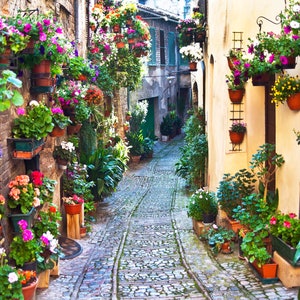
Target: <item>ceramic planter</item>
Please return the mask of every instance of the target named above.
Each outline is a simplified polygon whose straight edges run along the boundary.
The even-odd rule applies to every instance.
[[[36,281],[27,286],[23,287],[22,288],[22,295],[23,293],[24,300],[31,300],[35,297],[34,296],[38,283],[38,279],[36,279]]]
[[[235,104],[240,104],[242,101],[245,91],[245,89],[240,89],[236,90],[228,89],[228,91],[229,97],[232,103]]]
[[[300,109],[300,93],[297,93],[291,96],[287,99],[287,104],[290,109],[294,111],[299,111]]]
[[[190,71],[196,71],[197,69],[197,63],[195,62],[189,62],[189,65]]]
[[[244,137],[244,133],[229,131],[230,140],[232,144],[241,144],[243,141]]]
[[[65,212],[70,215],[80,214],[81,213],[82,205],[81,203],[77,204],[70,205],[65,203],[64,204]]]
[[[24,220],[27,221],[28,225],[28,228],[31,228],[33,224],[35,213],[36,211],[34,207],[32,207],[32,209],[26,214],[19,213],[17,214],[10,214],[9,216],[9,220],[10,218],[13,227],[13,231],[17,233],[21,231],[20,230],[18,223],[20,220]]]
[[[259,267],[255,260],[252,264],[252,265],[262,278],[267,279],[272,278],[276,278],[277,272],[278,264],[274,262],[267,263]]]

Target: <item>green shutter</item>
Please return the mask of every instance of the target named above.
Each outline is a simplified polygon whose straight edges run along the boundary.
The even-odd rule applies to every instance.
[[[175,36],[174,32],[169,32],[168,35],[168,55],[169,59],[168,64],[174,66],[176,64],[175,55],[175,50],[176,52],[175,45]]]
[[[150,58],[148,64],[151,65],[156,65],[156,33],[155,28],[149,28],[151,39],[151,47]]]

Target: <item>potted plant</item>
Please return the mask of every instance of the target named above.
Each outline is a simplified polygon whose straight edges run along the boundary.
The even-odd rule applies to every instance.
[[[227,56],[226,55],[229,69],[232,70],[236,69],[236,66],[240,66],[241,65],[241,61],[243,58],[243,54],[242,49],[238,48],[232,48],[234,49],[230,49]]]
[[[205,223],[212,223],[215,219],[217,215],[217,209],[218,211],[216,198],[214,192],[205,190],[201,188],[197,190],[196,190],[190,198],[189,200],[188,209],[187,214],[188,212],[188,216],[196,220],[197,221],[202,221]]]
[[[192,18],[190,18],[181,20],[180,21],[176,28],[177,32],[178,32],[179,44],[180,47],[184,47],[187,46],[193,42],[193,38],[194,32],[197,26],[196,20]]]
[[[90,81],[94,76],[95,78],[95,69],[93,66],[91,61],[80,56],[76,55],[72,56],[68,59],[68,60],[66,69],[64,71],[65,75],[71,79],[72,80]]]
[[[133,131],[127,132],[126,136],[129,146],[129,150],[131,158],[134,162],[136,162],[140,160],[141,156],[144,152],[144,144],[143,146],[144,140],[143,135],[141,130],[137,132],[131,132]],[[135,156],[136,158],[137,161],[135,161]]]
[[[54,147],[53,156],[56,160],[58,164],[61,169],[66,169],[68,163],[72,162],[76,157],[76,150],[74,144],[71,142],[63,141],[60,143],[61,144]]]
[[[237,104],[241,103],[243,97],[245,92],[245,85],[248,79],[248,65],[241,60],[242,61],[238,60],[235,63],[235,67],[228,76],[227,74],[226,77],[226,82],[228,86],[228,91],[230,100],[234,103]]]
[[[150,46],[149,42],[145,41],[139,41],[134,44],[133,43],[132,49],[132,53],[137,57],[147,56],[150,50]]]
[[[83,202],[84,204],[84,199],[75,194],[74,195],[66,197],[62,197],[63,202],[64,204],[65,212],[70,215],[79,214],[81,213],[82,207]]]
[[[173,125],[173,121],[170,115],[168,113],[165,117],[164,115],[162,122],[160,124],[160,130],[162,141],[168,141],[169,138],[172,133]]]
[[[240,144],[243,142],[245,131],[246,133],[246,123],[237,121],[234,121],[231,126],[229,130],[230,139],[233,144]]]
[[[271,89],[272,101],[277,107],[280,103],[284,103],[287,102],[288,106],[291,110],[296,110],[296,111],[300,110],[300,80],[297,75],[296,77],[290,75],[286,73],[278,77],[275,82]]]
[[[196,68],[197,62],[202,60],[203,58],[203,56],[202,49],[198,43],[193,43],[189,45],[181,48],[180,48],[179,52],[183,57],[188,59],[190,63],[190,69],[192,70],[196,70]]]
[[[13,126],[12,131],[13,135],[13,139],[15,149],[14,156],[18,157],[23,154],[20,152],[25,152],[30,153],[31,157],[37,153],[42,150],[42,146],[44,142],[44,138],[53,130],[54,125],[52,121],[52,113],[50,109],[42,103],[38,103],[38,102],[34,100],[29,103],[31,104],[25,108],[17,108],[17,113],[18,117],[13,120]]]
[[[15,261],[16,265],[24,269],[25,269],[24,264],[29,263],[36,262],[37,255],[41,253],[42,249],[32,230],[28,228],[28,223],[24,220],[19,220],[18,224],[20,228],[20,235],[16,235],[13,239],[10,245],[10,257]]]
[[[63,136],[65,132],[65,128],[72,123],[72,122],[68,116],[65,116],[61,107],[52,107],[51,109],[52,115],[52,119],[54,126],[54,127],[51,133],[50,132],[50,136],[54,137],[58,137]]]
[[[143,157],[150,158],[152,158],[153,154],[154,142],[154,140],[149,137],[145,137],[147,138],[144,138],[143,143],[144,152],[143,153]]]
[[[269,226],[271,235],[272,243],[273,250],[275,251],[292,265],[295,266],[299,266],[300,264],[299,258],[296,258],[297,247],[300,240],[300,221],[295,213],[284,213],[277,211],[276,213],[272,214],[269,220]]]
[[[18,274],[19,274],[22,286],[22,292],[24,299],[25,300],[29,300],[33,298],[34,297],[38,282],[39,281],[37,276],[36,271],[30,270],[25,270],[20,269],[18,270]]]
[[[214,248],[213,249],[214,253],[217,253],[221,251],[223,254],[227,254],[232,253],[232,240],[235,236],[235,232],[231,229],[229,230],[223,227],[213,224],[204,235],[207,240],[209,245]]]
[[[33,218],[35,213],[35,207],[41,206],[42,200],[41,202],[40,191],[39,186],[30,181],[30,177],[27,175],[18,175],[13,180],[9,182],[8,186],[10,190],[8,194],[8,207],[12,209],[12,212],[9,216],[12,222],[13,227],[15,232],[19,232],[19,227],[17,222],[23,219],[27,221],[29,226],[32,226],[33,222]]]
[[[224,174],[222,179],[219,183],[219,185],[217,188],[216,196],[221,209],[226,212],[227,216],[232,220],[233,219],[234,209],[240,205],[241,205],[243,198],[252,194],[254,190],[255,186],[254,185],[256,181],[253,173],[245,169],[241,169],[233,175],[229,173]],[[238,229],[231,228],[235,231]]]
[[[13,71],[9,70],[3,70],[1,74],[0,83],[0,112],[4,111],[10,108],[11,104],[16,105],[14,106],[19,106],[23,105],[24,100],[22,95],[21,94],[17,89],[22,87],[22,81],[15,77],[17,77],[17,76]]]
[[[17,270],[8,264],[6,257],[5,249],[4,248],[0,248],[0,298],[4,300],[18,299],[22,299],[23,295],[22,294],[22,288],[21,279],[19,274]]]

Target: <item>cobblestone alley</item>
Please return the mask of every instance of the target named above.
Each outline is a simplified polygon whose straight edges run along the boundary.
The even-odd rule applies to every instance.
[[[297,299],[297,289],[286,289],[280,282],[262,285],[244,260],[239,260],[237,254],[224,255],[220,254],[214,259],[206,245],[198,240],[192,229],[192,221],[187,217],[186,208],[188,197],[185,188],[185,182],[174,174],[174,165],[180,155],[179,148],[183,140],[179,137],[167,143],[156,142],[153,160],[143,161],[138,165],[132,167],[127,171],[116,192],[99,206],[97,221],[93,226],[93,231],[90,236],[78,241],[83,247],[82,254],[70,260],[61,260],[60,265],[60,276],[56,278],[52,277],[49,288],[37,292],[37,300],[65,300],[83,299],[87,300],[134,299],[270,299]]]

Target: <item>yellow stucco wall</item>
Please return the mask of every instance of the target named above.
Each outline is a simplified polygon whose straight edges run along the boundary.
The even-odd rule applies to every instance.
[[[264,16],[274,21],[276,16],[284,7],[284,2],[276,0],[271,5],[269,0],[254,1],[224,0],[208,1],[208,40],[205,48],[204,59],[206,67],[206,106],[207,128],[209,147],[209,166],[208,170],[209,188],[215,192],[224,173],[234,173],[242,168],[248,168],[252,156],[257,150],[259,146],[265,143],[265,134],[264,87],[256,87],[252,86],[251,80],[248,81],[242,107],[244,120],[247,124],[247,133],[241,147],[242,151],[235,152],[231,151],[228,130],[231,124],[230,120],[232,107],[228,95],[225,75],[229,73],[226,56],[229,49],[234,47],[232,32],[237,31],[243,32],[243,48],[246,49],[248,38],[254,38],[259,30],[256,20],[258,16]],[[277,152],[283,155],[286,162],[277,174],[277,185],[280,195],[280,201],[279,208],[286,213],[292,211],[299,214],[299,199],[300,171],[298,166],[300,161],[300,148],[297,144],[293,128],[300,130],[300,112],[291,112],[285,103],[276,109],[276,142]],[[264,20],[262,30],[279,32],[281,27]],[[300,74],[300,59],[299,63],[292,72]],[[198,86],[201,86],[201,76],[197,76]]]

